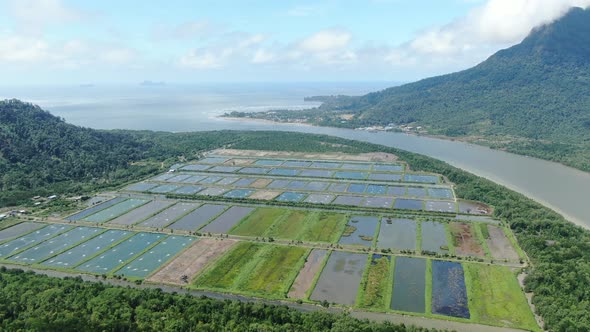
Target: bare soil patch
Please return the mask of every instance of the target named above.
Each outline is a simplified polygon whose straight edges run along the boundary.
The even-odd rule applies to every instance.
[[[261,190],[257,190],[253,194],[249,196],[249,199],[270,200],[271,200],[280,195],[283,192],[277,191]]]
[[[262,178],[258,179],[251,184],[250,187],[257,188],[264,188],[274,180],[271,179]]]
[[[222,240],[216,239],[200,239],[184,252],[147,279],[147,281],[161,283],[181,285],[189,284],[196,275],[203,270],[210,261],[214,260],[223,254],[233,246],[238,241],[227,239]],[[182,276],[188,277],[183,280]]]
[[[477,236],[474,229],[472,225],[467,223],[459,223],[455,222],[450,224],[451,233],[452,233],[455,246],[455,250],[457,255],[466,256],[479,256],[481,257],[486,256],[482,247],[478,242]]]
[[[301,299],[305,298],[306,292],[311,286],[313,282],[315,276],[318,272],[327,253],[328,250],[314,249],[307,258],[305,263],[303,267],[300,271],[291,288],[288,294],[288,297],[293,298],[297,298]]]
[[[518,261],[520,257],[513,247],[510,241],[502,229],[496,226],[491,225],[487,225],[490,237],[486,241],[491,253],[492,257],[496,259],[506,259],[511,260]]]

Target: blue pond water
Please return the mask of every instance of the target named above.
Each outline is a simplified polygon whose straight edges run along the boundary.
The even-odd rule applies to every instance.
[[[470,318],[470,313],[468,307],[467,293],[465,285],[464,272],[461,264],[456,262],[438,261],[433,259],[432,264],[432,313],[437,314],[461,318]]]

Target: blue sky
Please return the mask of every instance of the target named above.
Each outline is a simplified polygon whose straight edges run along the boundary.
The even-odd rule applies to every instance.
[[[174,82],[331,81],[409,81],[467,68],[483,60],[497,50],[519,42],[534,26],[555,20],[573,5],[587,7],[590,0],[387,0],[265,1],[199,1],[177,0],[160,1],[136,0],[117,1],[29,0],[0,0],[0,70],[3,74],[3,85],[106,83],[134,83],[145,80]]]

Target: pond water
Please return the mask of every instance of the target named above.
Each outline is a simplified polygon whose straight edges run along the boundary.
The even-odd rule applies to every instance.
[[[326,300],[331,303],[332,302],[344,305],[354,305],[356,297],[360,284],[361,278],[367,262],[367,256],[363,254],[350,253],[337,251],[331,254],[326,265],[323,270],[310,298],[313,300],[320,301]]]
[[[421,258],[400,257],[396,257],[395,262],[393,291],[391,305],[391,309],[396,310],[422,313],[425,312],[425,284],[426,260]]]

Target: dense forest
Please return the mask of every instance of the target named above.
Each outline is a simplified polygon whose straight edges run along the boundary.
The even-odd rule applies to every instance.
[[[0,271],[0,330],[5,331],[147,331],[169,332],[188,331],[323,331],[412,332],[428,331],[427,329],[386,323],[377,323],[352,318],[344,314],[337,315],[321,311],[305,313],[283,306],[270,305],[227,300],[223,301],[187,295],[169,294],[157,289],[143,289],[116,287],[94,282],[85,282],[78,278],[61,279],[38,275],[20,270],[7,270],[3,268]]]
[[[306,111],[276,112],[265,114],[247,114],[233,113],[232,116],[245,116],[264,117],[281,121],[305,118],[314,123],[327,126],[362,127],[371,125],[408,124],[425,127],[430,134],[452,137],[468,137],[473,142],[560,162],[585,170],[590,172],[590,9],[575,8],[562,18],[550,24],[533,30],[527,38],[519,44],[498,52],[482,63],[468,70],[442,76],[430,78],[358,97],[335,96],[331,98],[314,98],[325,102],[320,108]],[[354,116],[343,121],[343,114]]]
[[[112,148],[127,152],[109,156],[112,150],[96,148],[94,156],[78,161],[72,156],[58,161],[52,170],[61,182],[53,182],[50,176],[28,193],[26,181],[15,188],[29,196],[46,187],[56,189],[56,183],[66,183],[65,190],[69,187],[84,190],[85,185],[103,181],[102,187],[115,186],[124,181],[145,176],[146,172],[157,171],[158,166],[133,166],[148,161],[168,159],[175,163],[180,155],[191,159],[202,150],[227,145],[240,149],[280,150],[306,152],[320,152],[333,151],[353,153],[380,151],[394,153],[409,164],[412,169],[444,174],[455,184],[457,197],[482,201],[494,206],[496,215],[512,228],[521,246],[530,257],[532,264],[526,283],[527,290],[535,293],[533,300],[549,331],[590,331],[590,232],[568,222],[560,215],[525,197],[492,182],[460,170],[435,159],[383,146],[319,135],[276,132],[219,132],[178,134],[128,131],[104,132],[70,126],[72,131],[78,130],[89,137],[118,137],[124,146],[118,147],[113,143]],[[165,318],[190,317],[194,309],[181,310],[176,301],[197,301],[171,295],[160,295],[150,299],[146,291],[113,289],[107,286],[87,285],[73,280],[63,281],[25,274],[2,272],[0,296],[7,296],[0,301],[0,319],[3,329],[27,329],[23,324],[34,321],[37,327],[29,329],[43,330],[42,326],[51,327],[62,326],[65,331],[69,321],[74,327],[83,316],[90,330],[116,330],[113,324],[120,324],[125,329],[135,329],[143,317],[151,318],[160,317],[159,325],[169,321],[158,316],[161,308],[171,307]],[[24,128],[16,133],[2,129],[2,149],[3,171],[25,177],[31,174],[46,174],[48,169],[42,161],[29,163],[37,158],[51,160],[72,153],[56,144],[52,150],[42,150],[35,154],[11,156],[6,151],[13,151],[13,142],[19,140],[24,151],[35,151],[28,145],[36,142],[28,137],[41,137],[34,128],[43,132],[46,140],[60,140],[62,136],[52,136],[56,131],[41,124],[51,122],[53,127],[68,126],[63,120],[54,121],[50,115],[31,105],[17,102],[6,102],[26,112],[15,111],[16,120]],[[256,320],[250,316],[243,318],[251,330],[272,331],[274,327],[269,316],[255,316]],[[340,319],[315,312],[315,319],[327,322],[316,330],[346,330],[336,323]],[[209,320],[196,321],[191,317],[188,324],[222,324],[209,313]],[[59,163],[77,163],[80,172],[70,173]],[[58,310],[44,316],[34,308],[48,308],[53,306]],[[239,309],[243,304],[223,304],[249,316],[251,311]],[[117,321],[102,319],[100,308],[111,314]],[[226,312],[223,319],[233,319],[236,325],[242,323],[234,311],[235,317]],[[120,293],[123,304],[119,305],[108,298]],[[118,166],[102,165],[101,160],[110,158]],[[287,316],[301,314],[282,308],[277,308]],[[356,330],[381,330],[381,324]],[[206,300],[207,306],[223,306],[212,300]],[[82,142],[69,145],[77,153]],[[291,330],[306,330],[300,324]],[[79,292],[82,299],[79,303],[74,300]],[[42,115],[48,118],[43,121],[35,122]],[[2,121],[3,128],[14,126]],[[110,311],[120,309],[121,313],[116,315]],[[124,174],[120,179],[110,174]],[[151,300],[145,303],[141,296],[145,296]],[[78,287],[89,291],[72,291]],[[100,307],[88,304],[106,303]],[[350,324],[366,324],[351,320]],[[202,310],[211,310],[205,305]],[[345,323],[350,318],[341,318]]]

